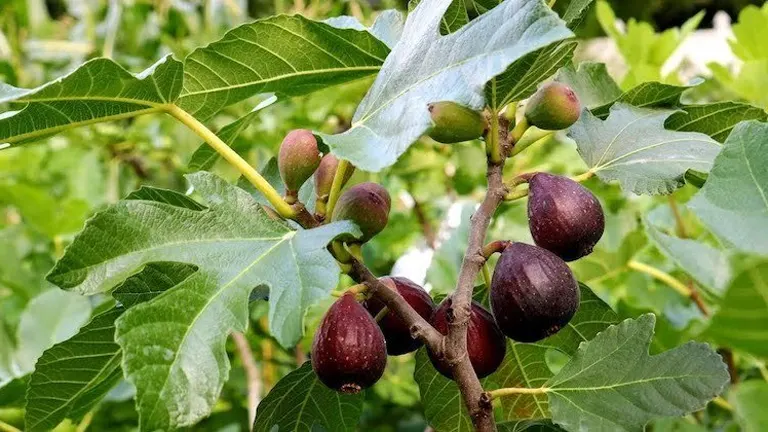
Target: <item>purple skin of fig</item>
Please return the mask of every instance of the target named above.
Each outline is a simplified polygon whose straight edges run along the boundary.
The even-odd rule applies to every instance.
[[[551,82],[541,86],[533,96],[528,101],[525,114],[526,118],[530,124],[544,130],[560,130],[565,129],[573,125],[579,118],[581,111],[581,105],[577,96],[570,87],[558,82]]]
[[[570,269],[564,261],[548,250],[535,246],[522,243],[512,243],[503,252],[497,263],[493,274],[490,292],[491,307],[499,327],[506,336],[518,342],[534,342],[554,334],[569,322],[578,308],[580,300],[580,293],[577,281]]]
[[[387,357],[385,339],[375,320],[355,299],[353,294],[348,293],[344,295],[331,306],[324,317],[315,335],[312,347],[311,364],[318,378],[328,387],[342,393],[355,394],[371,386],[379,380],[384,373]]]
[[[391,202],[388,192],[381,186],[375,183],[367,182],[352,186],[342,194],[335,206],[332,217],[332,221],[349,220],[357,224],[362,233],[362,237],[355,241],[366,242],[384,229],[387,225]],[[341,237],[343,241],[352,241],[354,240]]]
[[[332,154],[328,153],[322,157],[320,164],[314,174],[315,188],[316,195],[319,197],[329,195],[332,187],[334,177],[338,167],[339,159]],[[354,167],[350,166],[346,171],[341,186],[344,186],[354,173]]]
[[[566,261],[573,261],[591,253],[594,247],[603,235],[605,224],[603,209],[595,196],[585,187],[569,178],[543,173],[535,173],[529,180],[528,218],[532,236],[536,244],[556,254]]]
[[[398,315],[390,311],[378,322],[387,343],[387,351],[389,355],[397,356],[412,352],[424,345],[420,340],[412,338],[409,325],[402,320]],[[426,320],[429,321],[434,311],[435,307],[432,299],[423,288],[409,279],[402,277],[383,277],[381,281],[397,291],[416,312]],[[376,316],[385,306],[378,298],[373,297],[366,301],[365,306],[372,316]]]
[[[473,301],[471,308],[471,315],[467,333],[467,346],[469,359],[478,378],[484,378],[497,370],[504,358],[506,350],[505,338],[494,320],[493,316],[478,303]],[[446,335],[448,331],[448,321],[447,312],[450,305],[450,299],[445,299],[432,316],[431,323],[441,334]],[[446,377],[452,378],[452,374],[447,365],[440,361],[428,350],[428,354],[432,363],[439,372]]]
[[[312,175],[320,164],[321,159],[316,138],[309,130],[300,129],[291,131],[284,139],[280,147],[277,160],[279,173],[290,195],[295,195],[295,193]]]

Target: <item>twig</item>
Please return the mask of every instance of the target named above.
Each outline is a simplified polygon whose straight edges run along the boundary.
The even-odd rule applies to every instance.
[[[722,358],[726,365],[730,376],[730,380],[733,385],[739,382],[738,370],[735,365],[734,358],[732,351],[726,348],[721,348],[716,351]]]
[[[256,409],[260,401],[261,395],[261,375],[255,361],[254,356],[249,343],[245,335],[239,332],[233,332],[231,335],[235,344],[247,378],[248,398],[248,410],[249,430],[252,432],[256,414]]]
[[[675,220],[677,235],[681,238],[687,238],[688,235],[684,220],[681,213],[676,201],[675,202],[674,196],[670,194],[667,196],[669,205]]]
[[[546,393],[550,390],[544,386],[539,388],[503,388],[486,392],[487,398],[491,400],[506,396],[525,394],[533,395]]]
[[[709,311],[706,305],[701,298],[697,290],[693,287],[692,283],[687,285],[671,275],[661,270],[649,265],[634,260],[630,260],[627,267],[633,270],[641,272],[653,277],[663,282],[683,296],[691,299],[703,315],[707,316],[709,315]]]

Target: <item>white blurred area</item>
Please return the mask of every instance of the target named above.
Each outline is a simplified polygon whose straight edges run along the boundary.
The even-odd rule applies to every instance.
[[[713,17],[713,28],[697,30],[686,39],[665,64],[662,70],[663,76],[677,70],[682,82],[687,82],[698,76],[712,76],[706,65],[714,62],[738,69],[739,62],[732,52],[727,40],[734,38],[731,28],[731,19],[727,13],[720,11]],[[579,61],[589,60],[606,63],[609,73],[619,81],[626,73],[626,66],[613,41],[608,37],[582,41],[577,56]],[[409,249],[395,264],[392,270],[392,275],[406,277],[423,286],[429,291],[431,287],[425,284],[426,274],[431,263],[434,252],[422,241]],[[436,247],[448,238],[451,232],[459,226],[464,202],[455,202],[450,205],[447,218],[439,228]],[[413,199],[405,193],[399,197],[410,209],[413,205]]]

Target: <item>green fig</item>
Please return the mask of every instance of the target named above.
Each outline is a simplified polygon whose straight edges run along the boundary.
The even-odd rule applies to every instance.
[[[333,211],[332,221],[349,220],[355,223],[361,229],[362,237],[356,241],[365,243],[385,228],[387,224],[391,203],[390,197],[386,189],[375,183],[367,182],[353,186],[343,193],[338,200]]]
[[[450,101],[444,101],[429,104],[428,109],[433,122],[433,126],[428,135],[436,141],[448,144],[472,140],[481,137],[485,129],[485,121],[482,114],[469,108]]]
[[[313,174],[320,164],[321,158],[316,137],[308,130],[300,129],[291,131],[284,139],[280,147],[278,157],[278,169],[281,177],[286,187],[286,196],[295,198],[296,193],[299,189],[309,178]]]
[[[578,97],[572,89],[562,83],[554,82],[550,82],[540,87],[537,91],[529,100],[526,106],[525,116],[529,124],[545,130],[560,130],[568,128],[578,120],[581,112],[581,106]]]
[[[318,198],[319,198],[329,195],[332,187],[333,182],[339,163],[339,159],[332,154],[328,153],[322,159],[317,169],[314,174],[315,188],[315,192]],[[346,170],[341,186],[344,186],[354,173],[354,167],[350,165]]]

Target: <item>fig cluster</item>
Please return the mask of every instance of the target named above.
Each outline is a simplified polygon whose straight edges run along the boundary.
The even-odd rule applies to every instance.
[[[326,215],[327,205],[340,162],[332,153],[321,155],[317,139],[311,131],[302,129],[291,131],[281,143],[277,159],[279,172],[286,189],[285,200],[290,204],[296,204],[298,197],[298,191],[313,175],[318,220],[330,220],[334,221],[347,220],[354,222],[361,229],[362,237],[357,239],[352,237],[341,239],[345,241],[361,243],[366,242],[384,229],[388,223],[391,201],[389,194],[382,186],[370,182],[358,184],[343,192],[338,199],[331,215]],[[348,167],[341,178],[341,188],[348,182],[354,171],[354,167]]]
[[[354,294],[346,293],[332,305],[326,313],[315,335],[312,347],[311,362],[313,369],[320,380],[328,387],[343,393],[357,393],[371,386],[380,379],[384,371],[388,355],[398,356],[412,352],[421,347],[422,343],[412,337],[409,326],[395,314],[384,310],[385,306],[380,300],[373,298],[368,299],[362,304],[357,301]],[[435,307],[430,295],[419,285],[406,278],[398,277],[385,277],[380,281],[397,291],[413,309],[425,319],[430,319],[433,315]],[[384,314],[377,323],[374,317]]]

